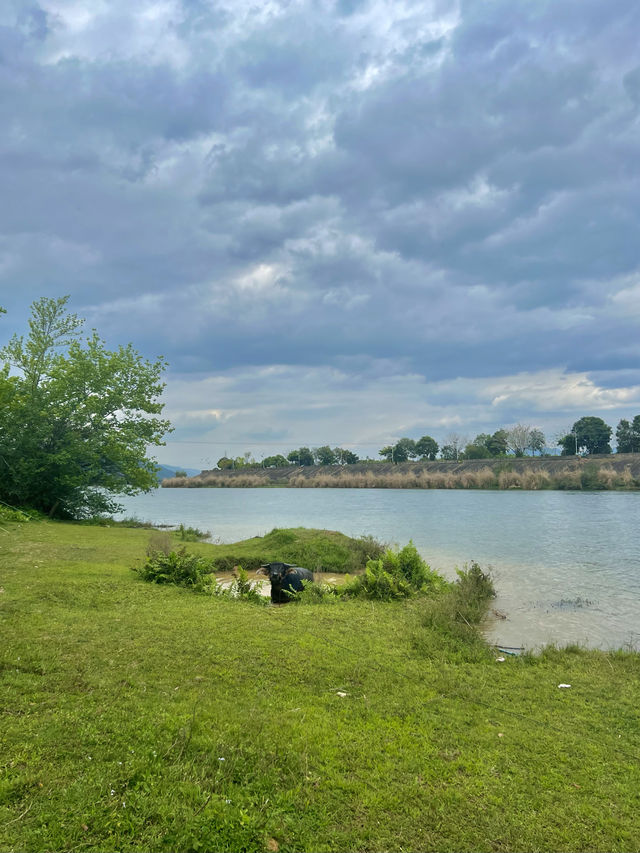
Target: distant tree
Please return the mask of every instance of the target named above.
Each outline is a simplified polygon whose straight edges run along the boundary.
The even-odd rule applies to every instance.
[[[396,444],[394,448],[394,461],[399,462],[407,461],[408,459],[417,457],[415,440],[403,436]]]
[[[234,460],[226,456],[222,456],[217,462],[217,468],[221,470],[232,469],[234,466]]]
[[[313,451],[314,461],[318,464],[323,466],[336,464],[337,460],[335,452],[328,446],[324,446],[317,448]]]
[[[533,428],[530,433],[527,448],[531,450],[533,456],[537,450],[538,453],[542,454],[546,444],[546,439],[544,434],[539,428]]]
[[[448,461],[456,460],[458,457],[458,451],[454,446],[450,445],[445,445],[440,448],[440,459]]]
[[[358,455],[351,451],[347,449],[336,447],[334,451],[338,464],[344,465],[348,465],[358,463],[359,459]]]
[[[631,423],[625,419],[621,419],[616,429],[617,453],[633,453],[640,452],[640,415],[636,415]]]
[[[290,463],[282,454],[279,454],[270,456],[264,458],[262,465],[265,468],[273,468],[288,467]]]
[[[431,461],[435,460],[439,449],[438,443],[431,437],[427,435],[420,438],[415,444],[415,449],[416,455],[422,458],[431,460]]]
[[[164,434],[171,428],[169,422],[158,417],[164,407],[157,401],[164,387],[161,378],[166,365],[162,357],[153,362],[145,361],[129,344],[110,352],[94,330],[85,340],[81,340],[83,321],[66,310],[68,296],[56,299],[43,297],[32,304],[28,336],[14,336],[0,352],[0,399],[0,500],[16,506],[34,507],[52,516],[83,517],[102,512],[114,512],[120,508],[113,495],[130,495],[156,487],[157,464],[146,456],[150,445],[161,445]]]
[[[187,475],[188,476],[186,471],[181,469],[176,469],[173,476],[176,478],[187,478]]]
[[[569,433],[561,438],[558,443],[562,448],[562,455],[575,455],[575,453],[584,451],[588,454],[607,454],[611,453],[610,441],[612,430],[601,418],[593,416],[585,416],[574,423]]]
[[[396,463],[404,462],[411,458],[415,458],[417,454],[416,449],[416,443],[413,439],[402,437],[395,445],[382,448],[378,453],[388,460]]]
[[[447,449],[447,455],[446,457],[441,450],[441,458],[458,459],[462,452],[467,441],[466,437],[456,432],[450,432],[445,439],[445,446]]]
[[[489,438],[486,443],[486,445],[492,457],[496,457],[506,455],[508,448],[508,436],[506,430],[502,429],[497,429]]]
[[[508,449],[512,451],[516,457],[521,457],[525,455],[525,451],[530,448],[530,437],[533,429],[528,425],[524,425],[519,423],[506,431]]]
[[[287,459],[301,466],[314,466],[314,457],[312,451],[307,447],[302,447],[297,450],[295,450],[288,454]]]
[[[479,436],[471,443],[467,444],[462,455],[464,459],[486,459],[491,458],[492,455],[485,443],[479,443],[478,440]]]

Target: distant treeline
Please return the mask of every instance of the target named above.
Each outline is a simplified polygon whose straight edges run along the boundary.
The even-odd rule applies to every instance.
[[[310,466],[247,470],[218,470],[204,471],[195,477],[166,479],[162,484],[164,488],[254,488],[258,487],[327,488],[473,489],[581,490],[640,489],[640,455],[616,454],[597,456],[544,456],[520,458],[509,457],[491,460],[415,461],[394,465],[363,461],[350,466]]]
[[[471,441],[456,432],[450,433],[441,447],[432,436],[425,435],[418,439],[403,437],[394,444],[381,448],[378,453],[382,461],[398,464],[412,460],[449,461],[492,459],[512,456],[516,458],[546,454],[547,440],[543,432],[535,426],[518,424],[512,427],[498,429],[492,434],[480,433]],[[291,466],[307,467],[316,466],[350,466],[362,461],[357,454],[347,449],[325,445],[317,448],[302,447],[290,451],[287,455],[275,454],[257,461],[250,453],[234,458],[223,456],[217,462],[217,469],[223,470],[287,468]],[[586,416],[576,421],[570,429],[555,438],[555,446],[560,447],[562,456],[612,454],[611,439],[614,430],[599,417]],[[640,415],[636,415],[632,421],[621,419],[615,432],[617,453],[640,453]],[[182,472],[177,472],[176,477],[187,476]]]

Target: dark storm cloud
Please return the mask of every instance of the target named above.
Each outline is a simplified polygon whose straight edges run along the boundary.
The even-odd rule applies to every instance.
[[[261,372],[262,366],[287,365],[295,385],[308,368],[341,395],[374,388],[404,388],[404,401],[389,390],[400,424],[455,423],[456,414],[446,410],[448,380],[455,408],[472,380],[490,396],[468,412],[478,419],[517,416],[528,397],[521,391],[502,413],[487,388],[490,377],[544,374],[546,397],[558,401],[562,370],[601,377],[606,395],[582,380],[573,384],[570,399],[613,406],[628,398],[614,391],[635,386],[638,360],[640,155],[637,141],[640,116],[640,8],[635,0],[501,0],[446,2],[371,0],[167,0],[115,1],[97,8],[86,0],[9,0],[0,10],[0,303],[11,310],[0,322],[5,333],[22,327],[31,298],[71,293],[74,306],[112,342],[131,339],[146,353],[164,352],[182,383],[234,370],[248,371],[233,394],[224,383],[215,390],[236,413],[261,384],[284,395],[286,381]],[[426,384],[441,409],[410,415]],[[219,433],[230,421],[219,413],[206,417]],[[334,404],[323,403],[325,422],[336,421]],[[281,427],[262,420],[253,437]]]

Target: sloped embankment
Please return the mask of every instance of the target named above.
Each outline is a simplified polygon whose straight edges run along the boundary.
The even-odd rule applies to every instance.
[[[162,487],[169,488],[225,487],[229,488],[279,486],[302,488],[410,488],[587,489],[609,489],[640,488],[640,454],[615,454],[585,457],[506,458],[485,460],[407,462],[395,465],[383,462],[362,462],[347,466],[290,467],[277,469],[247,468],[239,470],[209,470],[192,477],[163,480]]]

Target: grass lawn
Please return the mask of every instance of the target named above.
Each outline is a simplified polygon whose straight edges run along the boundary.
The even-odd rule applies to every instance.
[[[638,654],[548,650],[542,655],[496,661],[496,653],[445,628],[424,599],[392,604],[358,601],[265,607],[144,583],[130,569],[145,553],[150,531],[46,522],[3,524],[0,535],[0,850],[5,851],[526,851],[635,851],[640,849],[640,663]],[[186,547],[203,554],[212,546],[197,543]]]

